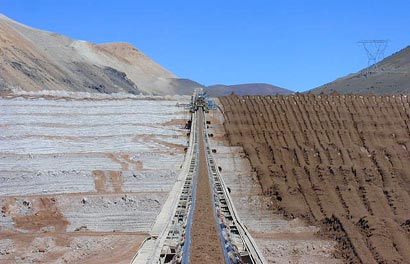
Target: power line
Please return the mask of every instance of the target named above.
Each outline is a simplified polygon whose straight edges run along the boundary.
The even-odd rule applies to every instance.
[[[387,40],[362,40],[357,43],[362,45],[366,53],[368,60],[368,66],[366,70],[365,75],[369,74],[372,72],[379,72],[378,63],[380,60],[384,59],[384,53],[387,47],[389,41]]]

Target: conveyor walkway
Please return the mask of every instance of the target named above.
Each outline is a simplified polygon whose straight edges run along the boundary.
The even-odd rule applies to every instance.
[[[202,90],[198,88],[193,95],[191,105],[191,128],[189,144],[182,170],[151,231],[151,235],[144,243],[133,259],[131,264],[144,263],[160,264],[175,263],[192,263],[199,264],[203,263],[254,264],[262,264],[266,262],[246,228],[241,222],[237,214],[208,143],[207,124],[206,118],[207,106]]]

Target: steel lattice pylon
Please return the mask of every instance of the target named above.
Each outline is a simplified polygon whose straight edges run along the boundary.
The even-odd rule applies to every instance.
[[[365,50],[368,58],[368,65],[367,69],[365,73],[366,75],[372,72],[378,72],[379,70],[378,66],[378,62],[384,58],[384,53],[386,49],[388,44],[388,40],[363,40],[358,42],[358,44],[361,44]]]

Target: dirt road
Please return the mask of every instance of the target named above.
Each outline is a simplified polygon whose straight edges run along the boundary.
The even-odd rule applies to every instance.
[[[196,195],[196,200],[191,237],[190,259],[190,263],[202,264],[215,263],[215,264],[224,263],[222,248],[214,214],[213,203],[210,186],[207,164],[205,158],[204,142],[202,133],[203,129],[203,115],[202,111],[198,111],[199,115],[199,139],[200,145],[199,147],[200,151],[199,170]]]
[[[345,259],[349,263],[410,263],[410,156],[410,99],[404,96],[314,95],[309,94],[305,95],[296,94],[291,96],[232,96],[219,98],[223,105],[225,118],[225,130],[232,145],[242,146],[257,175],[264,193],[272,198],[275,208],[289,218],[299,217],[310,223],[322,226],[321,235],[335,239],[339,244],[336,255]]]

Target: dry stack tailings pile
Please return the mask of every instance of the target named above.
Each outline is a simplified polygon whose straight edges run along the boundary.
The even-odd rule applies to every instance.
[[[229,96],[220,98],[224,111],[226,132],[232,145],[242,145],[258,176],[265,195],[271,195],[276,207],[289,217],[301,217],[312,223],[323,223],[323,233],[339,241],[339,255],[349,262],[366,263],[410,263],[410,111],[409,98],[404,96],[316,95],[303,95],[298,94],[290,96]]]

